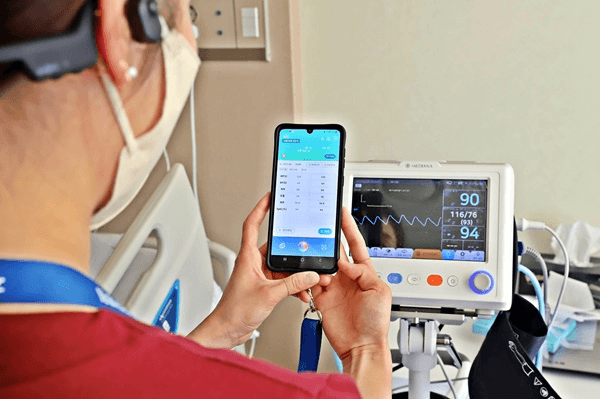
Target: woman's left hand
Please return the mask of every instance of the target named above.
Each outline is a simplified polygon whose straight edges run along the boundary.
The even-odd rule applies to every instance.
[[[245,221],[243,226],[242,245],[236,261],[233,273],[224,291],[223,296],[216,308],[188,337],[207,347],[230,348],[245,342],[269,315],[277,304],[289,295],[295,295],[305,302],[309,300],[306,290],[317,285],[322,286],[328,285],[331,281],[331,275],[319,275],[314,272],[301,272],[290,275],[279,273],[274,273],[267,269],[265,261],[266,249],[266,244],[258,248],[258,241],[259,229],[269,209],[270,193],[261,199]]]

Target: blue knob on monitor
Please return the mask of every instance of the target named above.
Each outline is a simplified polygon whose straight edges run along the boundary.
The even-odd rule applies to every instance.
[[[478,270],[472,274],[469,280],[469,285],[472,291],[477,294],[482,295],[488,294],[494,287],[494,279],[492,275],[488,272],[484,270]]]

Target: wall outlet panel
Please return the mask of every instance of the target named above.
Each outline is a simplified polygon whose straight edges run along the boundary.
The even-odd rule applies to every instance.
[[[237,47],[236,38],[236,15],[234,9],[234,0],[191,0],[191,5],[195,8],[198,13],[198,18],[196,22],[200,31],[200,35],[198,39],[198,47],[202,49],[234,49]]]

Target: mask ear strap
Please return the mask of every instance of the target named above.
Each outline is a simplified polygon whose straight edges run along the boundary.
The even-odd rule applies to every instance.
[[[100,75],[101,79],[110,101],[122,134],[125,140],[127,148],[131,154],[138,149],[138,144],[136,140],[124,107],[117,89],[106,72],[100,70]]]
[[[158,17],[161,28],[161,39],[164,40],[169,36],[170,32],[170,30],[166,21],[162,15],[159,15]]]

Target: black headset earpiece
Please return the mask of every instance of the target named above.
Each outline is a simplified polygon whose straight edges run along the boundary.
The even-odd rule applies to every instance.
[[[161,27],[159,19],[159,7],[156,0],[130,0],[126,2],[125,10],[132,36],[135,41],[145,43],[153,43],[161,40]]]
[[[98,2],[94,0],[87,0],[84,4],[74,25],[71,29],[63,33],[0,46],[0,64],[11,64],[23,69],[34,80],[43,80],[51,78],[58,78],[68,73],[79,72],[96,64],[98,56],[96,45],[94,11]],[[125,10],[133,39],[139,42],[150,43],[161,41],[161,28],[157,0],[128,0]]]
[[[84,4],[73,27],[67,31],[63,33],[0,46],[0,64],[10,64],[23,69],[34,80],[43,80],[51,78],[58,78],[67,73],[79,72],[96,64],[97,60],[97,51],[94,32],[94,1],[88,0]]]

